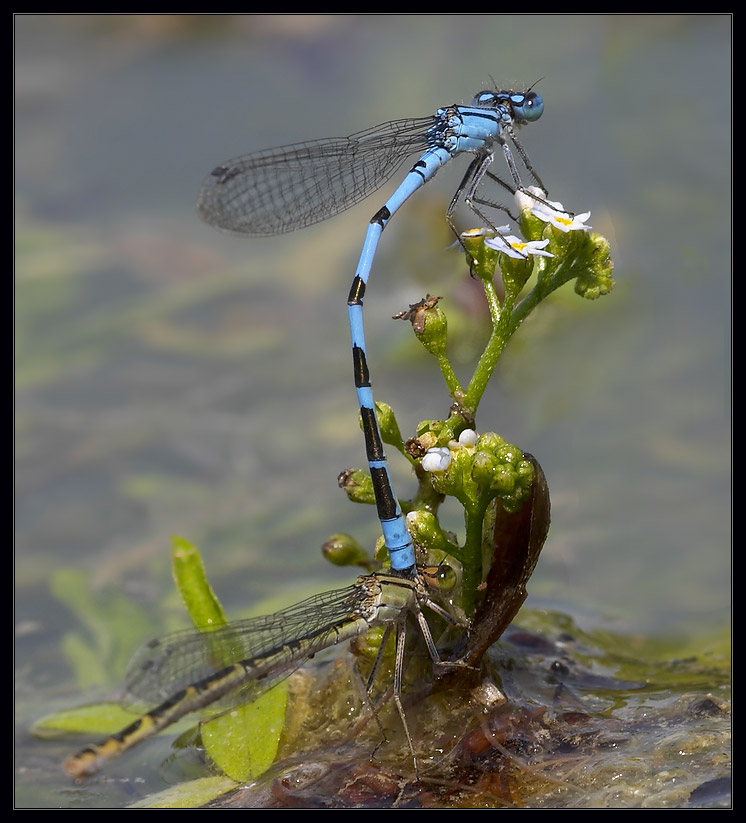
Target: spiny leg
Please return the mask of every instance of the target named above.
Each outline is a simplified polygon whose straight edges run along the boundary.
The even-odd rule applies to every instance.
[[[499,228],[474,204],[479,204],[495,209],[505,211],[511,219],[516,220],[507,207],[503,205],[474,197],[485,175],[493,179],[514,195],[515,190],[495,175],[488,171],[493,159],[492,151],[486,149],[477,155],[471,163],[450,203],[446,213],[446,221],[453,232],[460,246],[467,255],[471,256],[453,220],[453,214],[461,199],[483,223],[485,227],[500,235]],[[476,261],[472,258],[470,264],[472,271]]]
[[[492,150],[485,147],[482,151],[477,153],[470,165],[450,203],[446,213],[446,220],[462,246],[461,237],[453,221],[453,215],[458,204],[461,200],[486,226],[499,234],[499,230],[492,221],[478,206],[504,211],[513,221],[517,219],[505,205],[477,196],[479,190],[485,178],[495,182],[510,193],[512,198],[519,191],[536,201],[548,205],[544,199],[526,190],[507,141],[499,139],[514,185],[513,187],[489,170],[494,158]],[[509,136],[529,174],[542,191],[546,192],[546,188],[531,164],[527,154],[511,129],[507,128]]]
[[[517,138],[514,131],[511,127],[507,127],[506,130],[526,169],[541,190],[547,193],[547,189],[534,169],[526,152]],[[504,155],[517,189],[525,192],[525,190],[507,142],[503,141],[502,143]]]
[[[395,625],[396,631],[396,639],[394,673],[393,683],[380,699],[377,706],[370,704],[384,741],[386,737],[376,710],[392,696],[403,727],[412,758],[416,779],[419,779],[419,769],[413,740],[409,728],[401,696],[403,683],[406,639],[406,623],[410,609],[401,614],[396,624],[391,623],[387,625],[381,640],[365,689],[366,698],[370,701],[375,681],[390,635]],[[449,667],[462,668],[473,668],[460,661],[445,661],[441,658],[426,619],[420,607],[416,605],[412,610],[431,659],[436,669]],[[427,597],[421,602],[451,625],[465,626],[463,622],[455,618],[439,605]]]
[[[401,698],[404,660],[404,655],[406,636],[406,617],[397,623],[396,630],[396,648],[393,689],[393,698],[401,720],[413,761],[414,770],[416,779],[419,780],[419,773],[417,759],[412,739],[407,722]]]

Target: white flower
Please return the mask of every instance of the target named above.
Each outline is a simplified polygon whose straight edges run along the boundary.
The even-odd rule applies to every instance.
[[[590,216],[591,212],[572,215],[564,210],[562,204],[556,201],[547,201],[545,202],[535,202],[532,211],[533,215],[545,222],[551,223],[554,227],[565,233],[576,230],[586,230],[592,227],[584,223]]]
[[[517,190],[515,193],[515,200],[520,212],[531,211],[537,202],[537,198],[544,201],[546,194],[543,190],[536,186],[529,186],[524,190]]]
[[[525,259],[530,255],[552,257],[555,255],[542,250],[550,243],[549,239],[538,241],[525,241],[515,236],[511,235],[503,236],[501,235],[494,238],[486,238],[485,245],[512,258],[519,259]]]
[[[430,472],[439,471],[445,471],[450,464],[452,459],[450,451],[447,447],[436,447],[428,450],[422,459],[421,463],[423,470]]]
[[[536,217],[545,222],[549,223],[559,230],[566,233],[577,230],[586,230],[592,227],[584,223],[591,215],[591,211],[574,215],[566,211],[562,203],[555,201],[546,200],[546,193],[537,187],[528,187],[525,192],[517,191],[515,196],[518,207],[522,211],[530,211]]]
[[[476,444],[478,437],[477,433],[474,430],[466,428],[458,437],[458,442],[463,446],[473,446]]]
[[[477,228],[466,230],[461,233],[461,237],[466,239],[482,237],[494,237],[495,231],[502,235],[510,231],[510,226],[508,225],[496,227],[495,229],[483,227],[484,228]]]

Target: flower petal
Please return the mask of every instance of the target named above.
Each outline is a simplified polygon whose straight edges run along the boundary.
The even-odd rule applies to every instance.
[[[447,447],[436,447],[428,450],[422,459],[421,463],[423,470],[430,472],[437,471],[445,471],[450,464],[452,459],[450,451]]]
[[[550,201],[540,202],[536,201],[531,210],[533,215],[543,221],[549,223],[559,230],[566,233],[571,231],[580,230],[586,230],[592,228],[584,223],[590,217],[591,211],[573,215],[564,210],[564,206],[558,201]]]

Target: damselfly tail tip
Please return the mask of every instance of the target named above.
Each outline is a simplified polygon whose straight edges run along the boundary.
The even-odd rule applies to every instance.
[[[62,764],[63,771],[70,777],[76,780],[82,780],[95,774],[100,769],[102,760],[97,751],[91,747],[86,747],[78,752],[67,757]]]

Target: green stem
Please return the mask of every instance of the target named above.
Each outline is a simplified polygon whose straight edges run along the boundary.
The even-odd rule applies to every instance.
[[[542,277],[541,269],[536,283],[534,287],[512,311],[509,321],[506,325],[506,331],[508,340],[515,333],[522,323],[538,304],[550,294],[571,280],[581,275],[584,270],[584,265],[578,254],[564,259],[551,271],[551,275]]]
[[[437,357],[437,361],[450,394],[453,399],[463,394],[463,390],[459,381],[455,374],[447,357],[444,354]]]
[[[487,490],[476,503],[465,507],[465,538],[462,550],[462,606],[467,615],[473,615],[476,607],[477,592],[483,578],[482,559],[483,525],[486,510],[490,500],[489,490]]]
[[[484,277],[482,280],[492,321],[492,332],[486,347],[479,360],[464,396],[464,406],[475,412],[510,335],[506,333],[505,320],[510,318],[512,303],[507,302],[501,306],[492,278]]]
[[[534,287],[520,302],[512,311],[507,326],[507,332],[508,338],[514,334],[529,314],[533,311],[535,307],[553,291],[557,288],[556,283],[557,279],[556,275],[563,267],[562,263],[558,268],[554,276],[542,278],[540,276]]]

